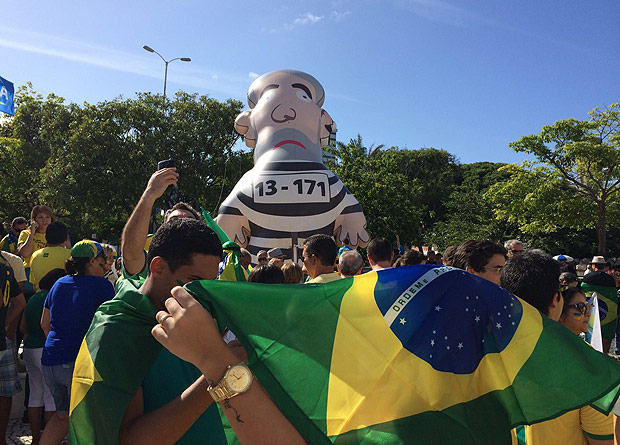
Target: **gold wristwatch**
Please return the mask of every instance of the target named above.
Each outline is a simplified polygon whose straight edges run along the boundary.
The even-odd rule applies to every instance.
[[[220,382],[214,386],[210,385],[207,390],[215,402],[220,402],[229,399],[245,392],[250,388],[253,380],[253,375],[251,371],[244,362],[234,365],[229,365],[224,376]]]

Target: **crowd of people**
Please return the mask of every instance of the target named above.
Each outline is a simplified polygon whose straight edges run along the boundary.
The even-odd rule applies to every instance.
[[[72,374],[81,343],[99,306],[112,298],[140,300],[157,311],[153,336],[165,346],[123,414],[118,443],[227,443],[216,401],[242,443],[266,437],[270,443],[304,443],[301,436],[276,407],[245,365],[247,355],[231,331],[219,334],[210,315],[178,284],[200,279],[217,280],[223,253],[221,241],[189,204],[179,202],[165,213],[164,222],[154,235],[149,235],[149,222],[154,205],[168,187],[177,185],[178,177],[175,167],[155,171],[125,226],[121,240],[119,262],[116,247],[86,239],[71,245],[66,225],[56,219],[51,209],[43,204],[33,207],[29,220],[16,216],[1,243],[0,270],[3,304],[0,308],[0,444],[4,443],[12,399],[21,389],[16,363],[20,344],[28,377],[27,413],[34,444],[60,444],[68,433]],[[459,245],[447,247],[441,255],[429,248],[425,253],[396,237],[396,243],[381,237],[371,239],[364,255],[346,239],[339,246],[332,236],[316,234],[304,240],[300,264],[290,261],[280,248],[259,251],[254,257],[247,249],[240,248],[240,263],[250,283],[311,285],[330,282],[388,268],[424,264],[446,265],[461,269],[508,289],[578,336],[587,331],[591,308],[580,282],[620,289],[620,268],[595,255],[586,269],[565,254],[555,258],[537,249],[527,249],[520,240],[508,240],[504,245],[488,240],[468,240]],[[513,434],[525,436],[527,444],[572,443],[613,443],[614,419],[587,406],[533,426],[522,427]],[[227,381],[230,375],[245,376],[245,387],[232,387]]]

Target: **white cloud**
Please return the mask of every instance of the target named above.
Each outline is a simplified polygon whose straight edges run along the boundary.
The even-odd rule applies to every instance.
[[[347,10],[342,12],[338,11],[333,11],[330,15],[330,19],[337,22],[342,20],[353,13],[349,10]]]
[[[248,75],[249,79],[255,79],[259,77],[259,74],[254,72],[249,72]]]
[[[304,25],[315,24],[321,21],[324,17],[325,16],[319,16],[309,13],[311,12],[306,12],[305,14],[300,17],[296,18],[293,23],[295,25]]]

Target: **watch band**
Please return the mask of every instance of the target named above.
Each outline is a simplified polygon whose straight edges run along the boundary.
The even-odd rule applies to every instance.
[[[246,368],[250,373],[252,381],[253,379],[253,375],[245,363],[239,363],[241,364],[228,365],[224,375],[220,381],[216,385],[210,384],[207,388],[207,390],[215,402],[220,402],[229,399],[245,392],[249,387],[245,390],[241,392],[236,391],[230,388],[227,383],[227,377],[231,368],[241,365]]]

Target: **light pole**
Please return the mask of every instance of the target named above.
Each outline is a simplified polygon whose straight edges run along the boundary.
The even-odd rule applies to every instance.
[[[164,62],[165,64],[165,70],[164,89],[163,96],[165,100],[166,94],[167,77],[168,65],[169,63],[176,60],[180,60],[184,62],[191,62],[191,58],[187,57],[180,57],[182,58],[177,57],[167,61],[164,58],[161,54],[150,47],[146,45],[145,44],[142,48],[149,52],[157,54]]]

